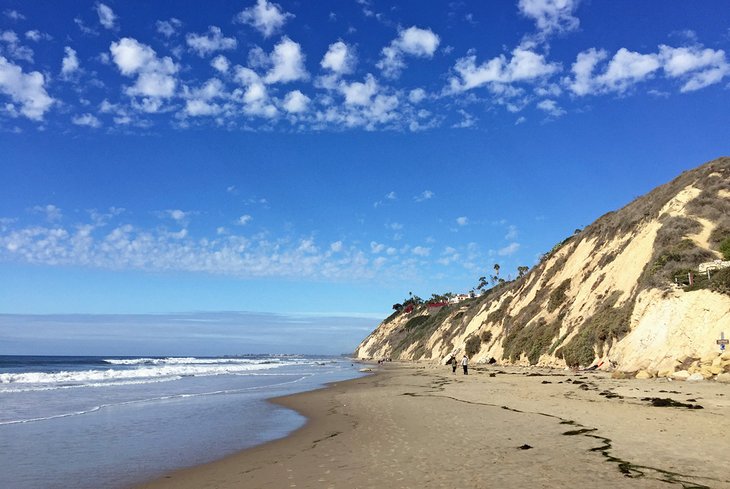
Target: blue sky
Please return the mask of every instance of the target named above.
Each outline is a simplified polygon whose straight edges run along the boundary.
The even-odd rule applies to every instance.
[[[411,291],[419,295],[467,291],[498,262],[506,279],[521,265],[531,266],[554,244],[604,214],[705,161],[729,153],[730,13],[726,2],[523,0],[511,2],[256,1],[220,2],[204,6],[195,2],[4,2],[0,6],[0,307],[7,328],[19,315],[120,314],[131,324],[136,314],[235,311],[340,318],[353,346],[363,337],[363,317],[373,325]],[[296,347],[298,335],[282,332],[282,345]]]

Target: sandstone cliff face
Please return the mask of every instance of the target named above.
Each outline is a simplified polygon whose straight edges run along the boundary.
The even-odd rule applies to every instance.
[[[593,224],[558,245],[522,278],[493,288],[482,296],[429,313],[426,306],[391,316],[360,344],[355,354],[366,359],[387,357],[440,362],[455,352],[474,351],[472,361],[483,362],[493,358],[501,363],[534,364],[557,367],[598,365],[626,371],[670,374],[719,351],[716,341],[722,331],[730,338],[730,268],[715,273],[708,279],[697,271],[701,263],[721,259],[720,244],[730,236],[730,158],[720,158],[684,174],[617,211],[603,216]],[[683,286],[681,282],[691,270],[696,281],[691,287]]]

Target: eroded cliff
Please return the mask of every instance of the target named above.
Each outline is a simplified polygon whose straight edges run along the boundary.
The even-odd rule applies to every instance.
[[[437,309],[422,305],[409,312],[405,310],[393,314],[359,345],[355,355],[365,358],[394,358],[440,362],[454,353],[468,351],[477,363],[493,359],[501,363],[536,364],[558,367],[599,365],[625,371],[669,375],[675,371],[690,368],[700,372],[702,358],[719,351],[716,340],[723,331],[730,336],[730,271],[721,252],[730,242],[730,159],[724,156],[685,173],[621,209],[607,214],[556,246],[533,269],[519,279],[496,286],[479,297]],[[705,263],[717,261],[708,274]],[[692,273],[692,285],[685,283]]]

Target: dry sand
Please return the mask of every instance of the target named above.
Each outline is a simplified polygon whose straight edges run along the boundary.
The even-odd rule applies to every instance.
[[[568,372],[479,366],[467,376],[451,373],[451,368],[393,363],[377,369],[374,376],[334,384],[328,388],[278,399],[277,403],[296,409],[310,419],[308,423],[289,437],[250,449],[213,463],[179,471],[140,487],[148,489],[257,488],[552,488],[730,488],[730,386],[712,382],[684,383],[662,380],[614,380],[599,372]],[[700,406],[704,409],[652,406],[646,398],[657,397]]]

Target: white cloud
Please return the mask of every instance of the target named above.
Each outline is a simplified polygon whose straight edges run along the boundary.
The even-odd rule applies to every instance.
[[[264,0],[257,0],[256,5],[242,11],[235,17],[238,22],[253,26],[267,38],[280,30],[288,19],[295,16],[287,12],[283,12],[278,4]]]
[[[439,36],[429,29],[423,29],[413,26],[399,32],[399,36],[381,51],[382,57],[376,66],[381,69],[384,75],[389,78],[397,78],[405,67],[405,63],[403,59],[404,55],[425,58],[431,58],[440,44],[440,40]]]
[[[564,79],[565,85],[575,94],[580,96],[601,94],[609,92],[624,92],[635,85],[653,77],[661,71],[668,79],[680,79],[683,83],[680,92],[687,92],[697,90],[720,82],[730,74],[730,66],[723,50],[704,49],[698,45],[675,48],[661,44],[657,53],[644,54],[620,48],[608,63],[603,73],[596,73],[599,64],[608,58],[608,53],[604,50],[590,49],[579,53],[572,67],[573,77]],[[652,93],[661,93],[653,89]]]
[[[211,62],[211,66],[221,73],[226,73],[230,66],[230,62],[224,55],[219,55],[213,58]]]
[[[458,250],[450,246],[444,248],[441,254],[441,258],[435,261],[442,265],[447,266],[456,261],[460,259],[461,255],[458,252]]]
[[[685,83],[680,90],[684,92],[697,90],[720,82],[726,76],[730,75],[730,67],[723,50],[703,49],[697,46],[673,48],[662,44],[659,48],[659,56],[663,63],[663,69],[668,77],[684,79]]]
[[[99,32],[95,29],[86,25],[81,18],[75,16],[74,22],[82,33],[89,36],[98,36]]]
[[[661,67],[660,63],[656,55],[650,54],[643,54],[620,48],[609,63],[605,73],[598,77],[598,83],[614,91],[624,91],[627,87],[645,79]]]
[[[72,118],[72,123],[76,125],[97,128],[101,127],[101,122],[98,118],[93,115],[89,113],[84,113],[86,114],[78,115]]]
[[[138,96],[149,97],[153,99],[162,98],[168,98],[174,95],[177,84],[177,80],[173,77],[163,73],[153,72],[140,74],[135,84],[127,89],[126,93],[131,96]]]
[[[382,252],[386,249],[386,245],[372,241],[370,244],[370,248],[372,253],[377,254]]]
[[[420,88],[417,88],[410,91],[408,97],[411,102],[415,104],[419,103],[426,98],[427,94],[424,90]]]
[[[299,90],[295,90],[288,93],[287,94],[282,104],[282,106],[287,112],[292,113],[301,113],[307,110],[310,99]]]
[[[387,194],[383,197],[387,200],[397,200],[397,196],[396,192],[392,191]],[[379,200],[374,203],[374,207],[377,208],[383,205],[383,201]]]
[[[497,253],[500,256],[510,256],[517,252],[519,249],[521,245],[517,242],[513,242],[508,245],[498,250]]]
[[[575,62],[572,66],[572,71],[574,76],[572,80],[565,78],[569,89],[575,94],[580,96],[588,94],[592,92],[594,83],[593,78],[593,73],[597,65],[608,56],[605,50],[599,50],[592,48],[578,54]]]
[[[178,222],[184,222],[189,215],[190,214],[186,212],[179,209],[171,209],[165,211],[164,214],[168,216],[174,220]]]
[[[239,90],[234,91],[234,98],[240,101],[244,104],[244,112],[249,115],[259,116],[270,119],[278,116],[278,111],[274,105],[270,103],[266,86],[258,74],[249,68],[242,67],[237,65],[235,69],[234,79],[246,89],[241,94]]]
[[[285,36],[275,47],[269,58],[272,66],[263,79],[267,84],[278,83],[285,83],[308,78],[308,74],[304,65],[304,56],[301,50],[301,46],[297,43]]]
[[[75,50],[70,47],[66,46],[64,49],[65,54],[62,62],[61,75],[64,77],[68,77],[79,69],[79,62]]]
[[[223,82],[217,78],[211,78],[204,83],[201,87],[193,91],[192,94],[193,97],[205,100],[209,100],[223,96],[225,92]]]
[[[115,29],[115,22],[117,17],[114,13],[112,9],[106,5],[102,3],[96,3],[96,11],[98,15],[99,21],[104,28],[109,29]]]
[[[314,114],[315,127],[324,127],[328,125],[338,127],[363,127],[369,130],[374,130],[380,126],[392,125],[397,128],[402,122],[404,114],[398,110],[400,105],[398,94],[391,89],[386,89],[387,93],[378,93],[380,89],[372,75],[368,74],[364,82],[357,82],[349,83],[342,81],[335,87],[345,98],[345,105],[335,105],[334,100],[329,96],[319,99],[326,109],[318,111]]]
[[[460,226],[465,226],[469,224],[469,219],[465,216],[461,216],[456,219],[456,223]]]
[[[157,57],[156,53],[150,46],[140,43],[136,39],[126,37],[117,42],[112,42],[110,46],[110,50],[113,60],[123,75],[130,76],[142,72],[162,72],[173,73],[178,70],[170,58],[166,57],[161,60]]]
[[[193,117],[204,116],[211,116],[219,114],[222,109],[218,104],[207,102],[209,101],[198,99],[187,100],[184,110],[186,114]]]
[[[3,14],[10,19],[14,21],[24,20],[26,19],[25,15],[24,15],[16,10],[15,10],[8,9],[3,11]]]
[[[579,20],[573,14],[578,4],[578,0],[519,0],[518,7],[521,13],[525,16],[534,20],[539,31],[544,36],[554,32],[567,32],[577,29],[579,25]]]
[[[4,52],[10,57],[19,60],[29,61],[28,62],[33,64],[33,57],[34,53],[32,49],[26,46],[21,45],[18,35],[13,31],[8,30],[0,33],[0,42],[4,43],[4,49],[0,44],[0,55]]]
[[[562,116],[566,114],[566,111],[560,107],[558,105],[556,101],[549,99],[545,99],[536,104],[537,108],[545,112],[552,117],[557,118]]]
[[[159,110],[162,104],[162,99],[170,98],[176,93],[177,79],[173,76],[178,70],[178,66],[168,57],[158,58],[156,52],[150,47],[131,38],[123,38],[119,41],[111,43],[110,50],[114,62],[122,74],[126,76],[137,76],[135,84],[125,90],[127,95],[144,97],[140,106],[143,111],[150,112],[155,112]]]
[[[338,75],[349,74],[354,71],[357,59],[354,49],[342,41],[337,41],[329,46],[327,53],[324,56],[320,63],[322,68],[330,70]]]
[[[236,39],[231,37],[224,37],[220,28],[216,26],[209,26],[207,34],[188,33],[186,36],[186,43],[199,57],[204,57],[216,51],[236,49],[237,45]]]
[[[404,53],[419,57],[432,57],[441,42],[439,36],[429,29],[423,29],[413,26],[400,32],[399,38],[394,41],[395,45]]]
[[[26,117],[40,122],[55,100],[49,96],[45,88],[45,80],[43,75],[39,72],[24,73],[22,69],[0,55],[0,92],[10,97],[13,102],[20,105],[20,112]]]
[[[311,238],[301,239],[297,251],[309,254],[315,254],[318,250],[313,239]]]
[[[251,215],[246,214],[241,216],[240,216],[236,222],[237,225],[244,226],[251,222],[253,219]]]
[[[660,69],[661,65],[658,55],[652,54],[643,54],[631,51],[625,48],[620,48],[609,62],[605,70],[602,74],[593,75],[597,65],[607,57],[606,51],[593,48],[578,54],[576,61],[572,66],[573,80],[566,79],[569,89],[575,94],[580,96],[590,94],[604,93],[613,91],[622,93],[635,84],[647,79]]]
[[[420,246],[415,246],[411,251],[413,254],[418,256],[425,257],[430,255],[431,248],[428,248]]]
[[[182,26],[182,22],[176,18],[170,18],[169,20],[156,22],[156,28],[157,32],[169,38],[177,33],[178,29]]]
[[[60,208],[52,204],[49,204],[44,206],[34,206],[32,210],[36,213],[44,214],[47,221],[52,222],[60,221],[63,216]]]
[[[460,121],[452,125],[453,128],[461,128],[463,129],[473,127],[476,125],[478,119],[474,116],[463,109],[459,109],[458,112],[462,117]]]
[[[429,190],[425,190],[420,194],[413,199],[417,202],[421,202],[432,199],[435,195],[434,191]]]
[[[43,33],[36,29],[26,31],[24,35],[26,39],[36,42],[43,40],[52,40],[52,36],[46,33]]]
[[[348,105],[352,105],[361,106],[370,105],[372,97],[378,92],[379,87],[374,77],[370,74],[367,74],[364,82],[355,82],[349,83],[342,81],[339,87],[340,92],[345,96],[345,103]]]
[[[518,235],[518,231],[517,226],[513,225],[509,225],[508,227],[508,231],[504,238],[505,239],[509,241],[516,239]]]
[[[516,82],[529,82],[550,76],[560,70],[560,64],[547,62],[544,56],[529,50],[517,47],[512,53],[512,57],[508,60],[503,54],[479,65],[476,64],[476,56],[472,54],[457,60],[454,69],[458,75],[450,78],[449,83],[449,91],[453,93],[461,92],[489,84],[508,84]]]
[[[411,254],[402,261],[393,259],[381,260],[377,259],[398,256],[398,250],[387,248],[377,256],[371,256],[370,251],[345,246],[342,241],[328,242],[323,248],[312,236],[287,237],[256,236],[246,237],[236,233],[240,228],[227,229],[223,226],[214,227],[210,238],[200,237],[184,226],[179,231],[171,231],[164,226],[155,226],[148,230],[117,220],[115,215],[86,224],[76,221],[63,226],[59,210],[54,207],[39,207],[36,211],[52,219],[44,225],[20,225],[17,220],[2,220],[3,231],[0,235],[0,260],[51,266],[80,266],[93,269],[113,270],[176,271],[219,274],[240,277],[268,277],[315,278],[328,280],[367,279],[390,276],[395,278],[412,277],[418,273],[415,257],[428,255],[431,249],[422,247],[404,247],[401,252]]]
[[[190,116],[209,116],[218,114],[223,110],[221,106],[211,101],[215,99],[227,97],[224,85],[218,78],[211,78],[200,87],[196,89],[191,90],[185,87],[185,96],[189,98],[186,102],[185,113]]]

